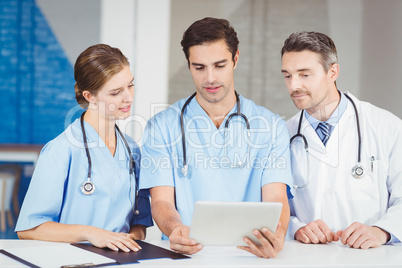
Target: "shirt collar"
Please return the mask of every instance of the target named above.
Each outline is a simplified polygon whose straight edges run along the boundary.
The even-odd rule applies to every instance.
[[[340,101],[334,112],[332,114],[330,118],[326,121],[325,122],[331,125],[333,129],[339,121],[346,109],[348,104],[348,102],[345,96],[344,97],[344,93],[340,92]],[[317,119],[312,116],[307,112],[304,113],[306,118],[312,126],[314,130],[315,129],[316,129],[319,123],[324,122]]]
[[[188,112],[189,114],[193,116],[197,116],[201,115],[206,117],[209,118],[208,114],[207,113],[201,106],[198,102],[196,98],[194,97],[190,102],[187,107],[185,113]],[[237,111],[237,102],[234,106],[228,113],[225,117],[220,126],[219,129],[223,129],[226,122],[229,116]],[[240,95],[239,94],[239,99],[241,107],[241,113],[244,113],[245,106],[244,103],[244,98]],[[212,122],[211,118],[209,122],[211,122],[212,124]],[[188,107],[190,109],[187,111]]]

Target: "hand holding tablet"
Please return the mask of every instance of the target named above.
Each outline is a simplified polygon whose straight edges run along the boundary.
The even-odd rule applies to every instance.
[[[242,239],[247,236],[256,246],[261,244],[252,232],[257,229],[260,230],[264,227],[268,228],[271,232],[275,233],[281,213],[282,207],[282,203],[272,202],[223,202],[199,201],[195,204],[189,237],[195,240],[202,245],[237,246],[248,246]]]

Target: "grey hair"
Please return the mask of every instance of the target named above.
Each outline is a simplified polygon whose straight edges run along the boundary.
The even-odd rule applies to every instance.
[[[338,60],[336,47],[332,39],[326,35],[322,33],[316,32],[310,32],[304,31],[300,32],[292,33],[285,41],[281,51],[281,58],[287,52],[299,52],[307,50],[317,53],[321,56],[321,63],[325,71],[328,72],[329,68],[335,63],[338,63]]]

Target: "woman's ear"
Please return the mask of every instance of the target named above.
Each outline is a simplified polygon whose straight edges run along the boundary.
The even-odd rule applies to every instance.
[[[83,94],[82,92],[84,98],[90,103],[94,104],[95,103],[95,99],[94,97],[89,91],[85,90],[84,92],[83,90]]]

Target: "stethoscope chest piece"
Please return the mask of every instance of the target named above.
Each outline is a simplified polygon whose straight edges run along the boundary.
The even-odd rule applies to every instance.
[[[86,181],[82,183],[80,188],[81,188],[82,193],[86,194],[84,195],[89,195],[93,194],[94,190],[95,190],[95,186],[92,182],[88,181]]]
[[[357,164],[353,167],[351,171],[352,175],[355,179],[360,179],[364,177],[365,171],[363,165],[361,165],[361,138],[360,127],[358,111],[356,106],[352,98],[346,94],[344,96],[348,98],[352,105],[355,113],[356,119],[356,125],[358,136],[358,149],[357,153],[358,155]],[[293,136],[290,140],[290,144],[292,144],[292,141],[297,137],[301,137],[305,146],[305,149],[307,153],[307,161],[308,159],[308,145],[306,137],[302,134],[301,133],[301,127],[303,119],[304,111],[303,109],[301,113],[300,112],[300,117],[298,127],[297,134]],[[305,187],[309,183],[308,179],[306,185],[300,186],[294,185],[294,189],[299,189]],[[308,178],[308,169],[307,171],[307,180]],[[309,168],[309,164],[307,164],[307,168]]]
[[[364,175],[364,170],[363,166],[359,163],[357,165],[352,168],[352,174],[354,178],[359,179],[363,177]]]
[[[134,207],[136,208],[134,210],[133,208],[134,215],[139,215],[139,213],[140,213],[138,208],[139,204],[137,203],[138,201],[138,196],[139,194],[137,190],[136,192],[135,203]]]
[[[84,115],[87,111],[84,111],[81,116],[80,120],[83,139],[86,154],[88,161],[88,169],[87,180],[82,183],[80,187],[81,192],[86,195],[92,195],[95,190],[95,184],[91,181],[92,173],[92,164],[91,157],[88,146],[86,134],[84,126]],[[115,129],[119,134],[119,135],[123,141],[128,153],[129,159],[129,163],[130,169],[129,167],[130,183],[130,193],[132,189],[132,182],[131,177],[134,176],[135,180],[135,190],[136,194],[134,198],[133,211],[136,216],[140,213],[138,209],[138,193],[139,189],[138,182],[135,170],[135,161],[132,154],[128,143],[123,134],[117,125],[114,125]],[[117,140],[117,135],[116,138]]]
[[[188,165],[187,164],[183,166],[181,170],[182,173],[184,177],[186,177],[188,172]]]

